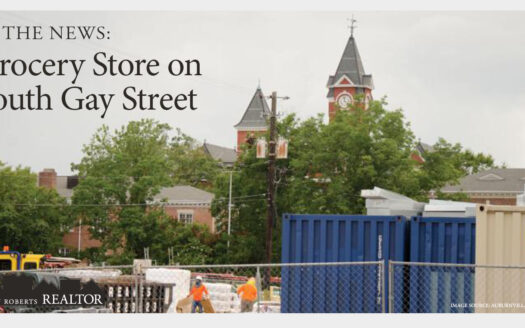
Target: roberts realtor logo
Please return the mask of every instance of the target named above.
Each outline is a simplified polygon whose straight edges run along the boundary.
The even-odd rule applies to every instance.
[[[0,275],[0,306],[9,307],[21,306],[26,307],[42,306],[49,307],[57,306],[66,307],[102,306],[105,301],[103,290],[92,280],[86,283],[81,283],[80,279],[71,279],[60,277],[56,275],[34,274],[29,274],[17,273]]]

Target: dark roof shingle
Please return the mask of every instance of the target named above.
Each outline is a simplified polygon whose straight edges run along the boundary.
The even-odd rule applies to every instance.
[[[247,128],[263,129],[267,127],[266,117],[270,112],[268,105],[262,91],[260,87],[258,87],[253,96],[242,118],[239,123],[233,126],[238,129]]]
[[[332,86],[337,83],[344,76],[350,79],[355,86],[365,87],[373,90],[373,82],[372,75],[365,73],[363,65],[354,37],[351,35],[344,50],[335,74],[330,76],[327,83],[329,90],[327,96],[329,97],[333,97],[333,91]]]
[[[442,192],[459,192],[472,193],[495,192],[518,193],[523,193],[525,182],[525,168],[498,168],[484,171],[469,175],[461,179],[459,185],[449,185],[442,188]]]
[[[236,162],[237,156],[237,152],[232,148],[228,148],[216,145],[211,144],[204,142],[203,147],[205,152],[211,156],[214,160],[218,160],[224,165],[232,165]]]

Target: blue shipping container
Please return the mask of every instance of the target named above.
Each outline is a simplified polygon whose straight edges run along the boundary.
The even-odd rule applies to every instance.
[[[475,258],[475,218],[412,217],[410,225],[410,262],[474,264]],[[410,265],[409,270],[409,285],[410,291],[408,308],[400,309],[396,303],[396,312],[414,312],[425,313],[448,312],[472,312],[472,308],[465,308],[451,307],[451,303],[474,303],[474,269],[470,267],[438,266],[424,266]],[[394,287],[395,292],[402,290]],[[399,299],[400,295],[396,295],[394,299]]]
[[[282,263],[339,262],[385,261],[385,270],[389,260],[408,261],[407,235],[407,218],[400,216],[327,215],[319,215],[283,214],[282,246]],[[309,313],[313,312],[336,313],[346,313],[381,312],[383,299],[379,270],[378,266],[340,266],[324,267],[286,267],[282,269],[281,313]],[[385,291],[388,291],[388,275],[385,274]],[[385,302],[386,308],[389,302]]]

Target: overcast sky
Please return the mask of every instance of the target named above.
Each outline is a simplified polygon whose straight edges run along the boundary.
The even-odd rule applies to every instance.
[[[79,161],[82,155],[81,148],[102,124],[117,128],[129,121],[150,117],[177,127],[198,140],[233,148],[236,141],[235,125],[240,119],[260,80],[263,91],[267,94],[274,90],[291,98],[279,104],[279,112],[294,112],[303,118],[327,112],[326,83],[328,76],[334,73],[349,35],[347,20],[352,12],[322,13],[303,13],[147,12],[121,13],[117,12],[61,13],[0,12],[0,25],[106,25],[111,32],[111,39],[100,41],[0,41],[1,57],[5,59],[88,59],[76,84],[83,87],[85,93],[116,93],[119,98],[124,87],[133,85],[146,91],[176,94],[194,89],[197,95],[197,111],[125,111],[121,109],[122,98],[115,99],[104,120],[99,113],[69,111],[59,106],[61,92],[70,85],[71,77],[0,77],[0,93],[23,92],[39,84],[54,97],[54,110],[50,112],[27,112],[0,111],[0,161],[29,167],[36,172],[44,168],[55,168],[59,175],[71,174],[70,163]],[[505,163],[510,167],[525,167],[525,110],[525,13],[411,12],[353,12],[358,22],[355,36],[366,73],[372,73],[376,89],[372,92],[376,99],[386,96],[390,109],[402,108],[416,135],[421,141],[432,144],[441,136],[451,142],[459,142],[471,150],[492,154],[498,163]],[[92,55],[101,50],[121,58],[156,58],[163,64],[174,58],[200,60],[203,77],[174,77],[162,73],[156,77],[129,78],[93,77],[90,73]]]

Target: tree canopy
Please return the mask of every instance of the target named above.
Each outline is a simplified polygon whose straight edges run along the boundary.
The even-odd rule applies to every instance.
[[[465,150],[458,144],[452,145],[441,138],[433,147],[434,151],[425,154],[425,161],[421,164],[412,158],[417,141],[401,110],[387,111],[383,100],[370,102],[368,110],[364,110],[359,102],[344,110],[338,111],[331,123],[324,125],[322,115],[301,121],[291,114],[278,123],[279,135],[289,139],[288,159],[277,160],[277,218],[274,243],[274,261],[280,258],[280,217],[284,213],[364,214],[364,201],[360,196],[360,191],[378,186],[423,201],[427,200],[431,190],[436,191],[448,183],[453,183],[466,174],[494,166],[493,157]],[[233,181],[233,195],[235,207],[232,213],[232,245],[225,259],[231,262],[258,262],[264,259],[266,208],[265,197],[255,197],[266,192],[267,159],[256,159],[254,146],[246,145],[236,165]],[[216,199],[212,208],[224,230],[227,210],[228,182],[228,175],[219,175],[215,184]]]
[[[83,148],[84,155],[78,164],[72,164],[73,170],[77,171],[81,181],[74,191],[73,200],[77,214],[91,226],[91,235],[103,243],[102,249],[115,251],[123,260],[143,255],[144,247],[150,247],[150,256],[160,259],[167,259],[167,249],[177,241],[177,233],[186,231],[177,221],[165,214],[162,208],[162,200],[155,200],[161,189],[179,184],[199,185],[207,181],[213,181],[218,168],[217,162],[206,156],[194,140],[177,130],[175,136],[170,138],[171,127],[152,120],[131,121],[120,129],[110,132],[108,126],[102,126]]]
[[[11,168],[0,161],[0,240],[2,245],[8,245],[13,249],[22,252],[47,253],[56,253],[61,246],[64,233],[68,231],[72,224],[71,217],[65,200],[53,190],[37,186],[37,175],[30,172],[29,168]]]

